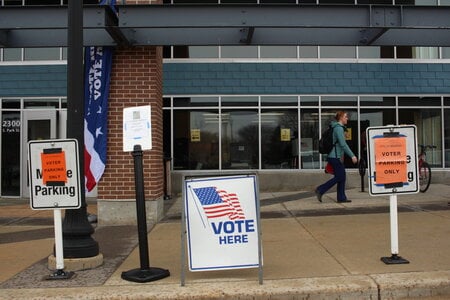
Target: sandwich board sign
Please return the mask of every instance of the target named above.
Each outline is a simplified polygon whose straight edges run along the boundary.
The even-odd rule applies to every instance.
[[[34,140],[28,142],[28,152],[31,208],[35,210],[44,209],[77,209],[81,207],[80,183],[79,174],[79,165],[78,144],[76,139],[62,139],[58,140]]]
[[[385,195],[394,193],[399,194],[417,193],[419,190],[417,152],[417,131],[415,125],[406,125],[396,126],[395,125],[380,127],[367,127],[368,155],[369,186],[371,195]]]
[[[195,178],[184,181],[183,191],[184,205],[183,220],[187,230],[182,230],[187,233],[187,242],[181,243],[187,246],[188,262],[190,271],[202,271],[253,268],[259,268],[260,278],[262,284],[262,261],[260,220],[259,215],[259,202],[257,196],[256,175],[236,175],[223,177]],[[185,260],[182,256],[182,265]],[[182,272],[182,285],[184,277]]]

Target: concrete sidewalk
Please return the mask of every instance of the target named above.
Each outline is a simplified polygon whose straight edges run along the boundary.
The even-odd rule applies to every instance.
[[[94,238],[100,243],[100,250],[104,256],[104,264],[99,268],[75,272],[76,276],[69,280],[42,280],[53,271],[47,270],[47,258],[54,246],[52,212],[38,212],[26,209],[26,204],[0,206],[0,299],[257,299],[415,299],[450,299],[450,185],[433,184],[425,194],[398,195],[399,227],[399,255],[408,260],[409,264],[387,265],[380,261],[380,257],[390,255],[389,197],[373,197],[356,189],[348,190],[347,195],[354,202],[342,204],[334,203],[335,193],[326,194],[323,198],[324,203],[319,203],[311,191],[300,191],[289,193],[265,193],[260,195],[261,205],[261,218],[264,264],[262,286],[258,282],[258,269],[247,269],[201,272],[186,272],[186,286],[180,286],[181,263],[181,223],[180,214],[182,202],[180,198],[168,201],[167,218],[154,226],[149,233],[150,266],[168,269],[172,276],[157,281],[146,283],[134,283],[121,279],[121,272],[140,267],[137,231],[136,226],[97,226]],[[88,209],[93,213],[94,205]]]

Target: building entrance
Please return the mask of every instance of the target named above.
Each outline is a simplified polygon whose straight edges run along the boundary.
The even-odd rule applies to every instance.
[[[28,155],[28,148],[27,143],[31,140],[38,140],[55,139],[57,136],[57,117],[56,110],[50,110],[46,109],[44,110],[37,109],[35,110],[25,110],[23,115],[22,148],[22,162],[21,173],[22,183],[21,185],[22,197],[29,198],[29,188],[28,167],[28,163],[27,159]]]
[[[54,109],[45,108],[41,109],[30,109],[10,111],[2,111],[1,160],[1,197],[18,197],[29,198],[28,164],[27,162],[28,152],[28,141],[35,140],[53,139],[58,137],[65,138],[66,119],[66,111],[58,111]]]

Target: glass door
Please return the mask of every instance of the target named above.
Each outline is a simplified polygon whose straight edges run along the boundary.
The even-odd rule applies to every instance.
[[[20,162],[21,158],[20,151],[20,146],[21,142],[20,137],[21,124],[20,113],[19,111],[4,111],[2,114],[1,159],[1,194],[5,197],[16,197],[20,196]]]
[[[22,155],[22,197],[28,198],[30,197],[29,190],[28,165],[28,141],[33,140],[40,140],[55,139],[57,133],[56,114],[56,110],[47,109],[43,110],[38,109],[34,110],[25,110],[23,114]]]

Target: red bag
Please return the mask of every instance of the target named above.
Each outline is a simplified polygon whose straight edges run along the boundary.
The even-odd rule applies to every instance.
[[[325,167],[325,173],[330,174],[334,174],[334,170],[333,166],[329,161]]]

